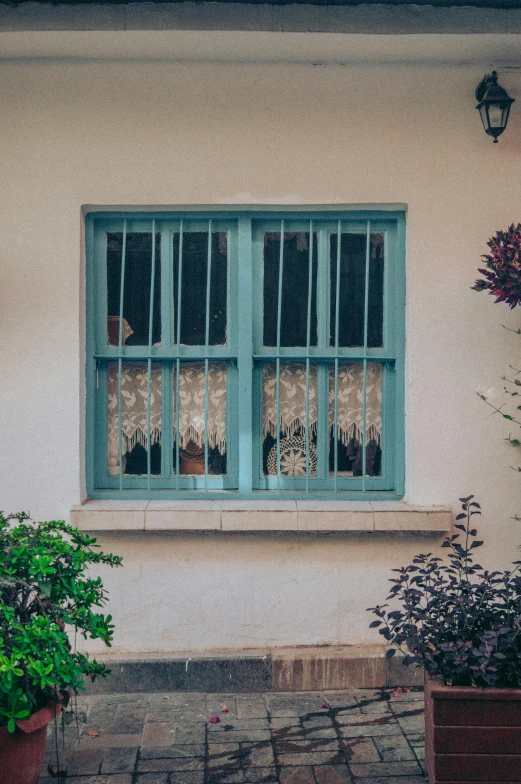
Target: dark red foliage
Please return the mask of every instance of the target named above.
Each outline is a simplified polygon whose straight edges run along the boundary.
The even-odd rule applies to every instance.
[[[500,231],[486,243],[491,249],[491,253],[482,256],[487,268],[480,268],[479,271],[485,279],[478,279],[472,288],[477,291],[487,290],[491,294],[496,297],[496,302],[505,302],[512,308],[521,303],[521,223],[516,226],[512,224],[506,232]]]

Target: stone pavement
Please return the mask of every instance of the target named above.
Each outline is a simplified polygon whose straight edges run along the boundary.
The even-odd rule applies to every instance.
[[[38,784],[55,784],[58,780],[72,784],[221,784],[275,782],[282,784],[425,784],[422,766],[424,746],[423,693],[417,689],[392,695],[384,690],[355,689],[346,691],[249,694],[156,693],[110,694],[84,697],[77,707],[80,712],[79,739],[74,724],[65,729],[66,751],[61,754],[60,769],[67,769],[68,777],[59,779],[44,775]],[[54,738],[50,735],[47,754],[51,755]]]

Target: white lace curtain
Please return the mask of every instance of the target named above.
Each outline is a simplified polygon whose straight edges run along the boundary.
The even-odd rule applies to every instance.
[[[263,435],[269,434],[275,438],[278,430],[285,436],[293,436],[298,430],[305,432],[307,420],[312,433],[316,433],[317,425],[317,364],[310,363],[309,393],[309,415],[306,419],[306,363],[280,363],[279,404],[279,421],[277,427],[276,372],[276,363],[267,363],[264,368],[263,395]],[[341,443],[346,445],[353,439],[362,442],[363,418],[363,363],[338,363],[338,405],[336,434]],[[380,363],[368,363],[366,383],[366,440],[380,442],[382,421],[382,367]],[[332,432],[335,424],[335,375],[334,366],[330,365],[329,372],[329,425]]]
[[[284,437],[306,429],[306,363],[292,362],[280,364],[279,405],[279,420],[277,424],[276,379],[276,363],[265,363],[263,382],[263,435],[271,434],[275,438],[278,428]],[[121,432],[123,454],[132,450],[137,443],[148,449],[148,368],[146,362],[122,363],[121,388]],[[203,449],[205,441],[205,362],[183,362],[181,368],[179,383],[179,446],[183,449],[190,440]],[[338,398],[337,437],[345,446],[353,439],[362,442],[363,416],[363,363],[339,363],[338,378]],[[226,450],[226,398],[227,370],[226,363],[211,361],[208,372],[208,445],[223,454]],[[366,385],[366,440],[380,442],[382,418],[382,366],[378,363],[368,363]],[[119,474],[119,438],[118,363],[108,363],[108,444],[109,474]],[[150,444],[161,442],[162,429],[162,371],[159,363],[152,363],[150,390]],[[309,383],[309,432],[317,432],[317,364],[311,364]],[[330,365],[329,376],[329,427],[334,430],[335,369]],[[173,435],[177,441],[176,392],[176,370],[174,366],[172,395]]]
[[[122,448],[123,454],[132,450],[137,443],[148,449],[148,367],[146,362],[122,363],[121,390],[122,410],[121,414]],[[179,446],[183,449],[190,440],[194,442],[203,449],[205,441],[205,362],[183,362],[181,366],[179,381]],[[210,362],[208,372],[208,442],[211,449],[217,447],[222,455],[226,449],[226,362]],[[118,363],[110,363],[108,369],[108,450],[109,474],[119,474],[119,417],[118,394]],[[162,425],[162,371],[159,363],[152,363],[150,398],[150,440],[152,445],[161,441]],[[174,365],[172,396],[173,426],[173,438],[177,441],[176,390],[176,369]]]

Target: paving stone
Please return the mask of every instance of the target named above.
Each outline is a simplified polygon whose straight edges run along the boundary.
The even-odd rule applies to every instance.
[[[336,720],[337,724],[341,726],[378,726],[397,725],[397,718],[391,713],[386,714],[379,714],[343,715],[339,715]]]
[[[146,774],[139,775],[136,780],[138,784],[169,784],[169,773],[144,773]]]
[[[208,733],[208,744],[227,742],[231,743],[236,742],[263,741],[268,741],[271,739],[269,730],[250,729],[252,730],[231,730],[224,733]]]
[[[401,736],[384,736],[386,737],[375,738],[374,742],[383,761],[389,761],[387,762],[414,760],[415,756],[410,746],[405,737]]]
[[[161,747],[141,748],[140,755],[140,759],[173,758],[185,758],[204,757],[205,753],[205,748],[204,744],[174,744],[168,747],[165,746]]]
[[[102,733],[108,732],[112,729],[115,717],[118,707],[118,703],[102,703],[97,705],[93,705],[87,712],[87,729],[92,729]]]
[[[333,708],[347,707],[352,705],[355,706],[358,704],[357,696],[357,692],[365,690],[348,689],[350,690],[345,690],[327,691],[323,692],[324,701],[326,701]]]
[[[333,726],[329,727],[315,727],[313,726],[304,728],[300,726],[297,726],[273,731],[273,736],[274,740],[279,741],[287,739],[299,739],[303,740],[316,739],[337,739],[337,734],[336,730]]]
[[[414,745],[413,750],[417,758],[420,762],[423,762],[425,758],[425,747],[426,746],[423,745],[419,746],[415,746]]]
[[[65,766],[69,776],[73,776],[95,774],[99,774],[104,754],[104,748],[83,750],[78,748],[74,749]]]
[[[301,726],[300,717],[272,717],[270,721],[270,725],[273,730],[285,729],[289,729],[290,727]]]
[[[302,724],[304,728],[311,727],[331,727],[333,724],[333,720],[331,716],[327,714],[322,714],[316,715],[305,715],[302,719]]]
[[[360,763],[365,762],[377,762],[381,760],[379,753],[372,738],[360,737],[356,737],[348,739],[343,739],[341,743],[345,756],[348,762]]]
[[[420,715],[404,716],[397,717],[403,731],[407,734],[411,734],[415,733],[420,734],[425,732],[425,721],[423,711]]]
[[[209,732],[225,732],[233,730],[238,731],[256,729],[268,730],[270,726],[268,718],[241,718],[230,718],[226,715],[222,717],[220,722],[214,724],[209,722],[207,727]]]
[[[314,768],[314,773],[318,784],[350,784],[352,781],[347,768],[345,765],[335,765],[333,766],[318,766]]]
[[[370,700],[366,703],[360,703],[360,712],[363,714],[384,714],[391,713],[391,708],[389,702],[382,700],[371,702]]]
[[[309,766],[310,767],[289,767],[281,769],[279,777],[280,784],[316,784],[316,780],[313,772],[313,768]]]
[[[326,752],[315,751],[311,752],[291,753],[282,754],[278,758],[280,766],[299,766],[330,765],[341,764],[345,762],[343,755],[340,751]]]
[[[176,725],[171,721],[166,723],[149,723],[144,726],[141,746],[144,749],[152,747],[155,748],[163,746],[171,746],[175,742],[176,736]]]
[[[243,767],[253,767],[257,768],[264,767],[273,767],[275,763],[273,748],[270,742],[262,742],[253,744],[241,743],[241,759]]]
[[[242,719],[263,718],[268,717],[268,712],[266,704],[263,698],[259,696],[260,697],[238,697],[236,701],[237,711],[237,716]]]
[[[134,771],[137,754],[139,746],[132,748],[108,748],[105,752],[101,769],[101,773],[125,773]]]
[[[193,744],[204,743],[206,738],[206,723],[189,724],[185,724],[180,725],[176,723],[175,740],[175,744]]]
[[[209,770],[217,768],[225,768],[230,767],[237,768],[241,767],[240,747],[238,743],[232,743],[226,744],[216,744],[209,747],[209,753],[207,762],[207,766]]]
[[[407,733],[407,738],[412,747],[421,746],[425,744],[425,736],[424,732],[420,733]]]
[[[401,702],[408,702],[419,701],[423,702],[424,696],[423,689],[411,688],[410,691],[401,692],[395,695],[391,694],[390,698],[392,703]]]
[[[170,774],[170,784],[205,784],[205,776],[204,772],[178,772]],[[138,778],[138,784],[140,780]]]
[[[343,726],[339,728],[342,738],[371,737],[375,737],[395,735],[401,735],[402,733],[401,729],[398,723],[395,724],[375,725]]]
[[[369,779],[359,778],[355,780],[355,784],[427,784],[426,779],[422,776],[403,776],[398,778],[394,777],[386,777],[376,776]]]
[[[87,776],[76,779],[73,781],[83,784],[108,784],[109,780],[107,776],[97,775],[93,776]],[[61,780],[51,777],[46,778],[40,779],[38,784],[51,784],[52,781],[55,784]],[[131,780],[129,777],[128,782],[122,782],[122,784],[128,784]],[[69,780],[69,774],[66,778],[67,783]]]
[[[421,769],[416,761],[405,761],[403,762],[355,763],[350,763],[351,772],[355,778],[360,778],[394,776],[403,776],[421,774]]]
[[[114,734],[131,734],[141,732],[143,729],[146,712],[146,704],[133,704],[120,704],[117,709],[114,719],[113,728],[114,726]]]
[[[240,770],[229,770],[227,771],[216,771],[208,773],[205,779],[205,784],[242,784],[245,780],[244,773]]]
[[[275,783],[278,781],[276,767],[251,767],[245,769],[244,772],[245,781],[252,784]]]
[[[204,772],[177,772],[170,774],[170,784],[205,784],[205,776]]]
[[[314,751],[331,752],[335,752],[340,751],[339,741],[336,739],[309,739],[303,740],[300,739],[296,740],[288,740],[277,742],[276,747],[277,754],[282,754],[300,752],[310,752]]]
[[[138,772],[183,771],[193,771],[204,770],[204,759],[198,758],[189,759],[183,758],[163,759],[150,759],[146,760],[140,759],[138,762]]]
[[[106,780],[106,784],[132,784],[132,775],[128,774],[117,774],[115,775],[109,775]],[[83,784],[84,780],[79,782]]]
[[[139,747],[142,737],[142,733],[123,735],[114,735],[101,733],[95,737],[84,735],[79,739],[78,748],[81,749],[112,748]]]

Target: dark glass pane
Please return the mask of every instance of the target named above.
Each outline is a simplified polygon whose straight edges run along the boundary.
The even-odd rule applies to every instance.
[[[354,476],[361,476],[363,471],[363,362],[351,363],[339,362],[337,384],[335,386],[335,363],[329,363],[329,423],[330,433],[329,456],[329,472],[333,475],[335,468],[335,439],[337,444],[337,468],[339,477]],[[376,476],[381,474],[382,437],[382,365],[378,363],[367,363],[366,394],[366,476]],[[337,418],[335,422],[335,390],[337,386],[338,392]]]
[[[176,472],[176,452],[179,447],[179,473],[186,475],[205,475],[205,442],[208,441],[208,475],[221,475],[226,473],[227,456],[226,409],[227,375],[227,366],[225,362],[208,362],[208,411],[206,417],[205,406],[205,361],[180,363],[179,384],[179,411],[176,406],[177,390],[177,369],[175,363],[173,370],[173,471]],[[204,434],[208,420],[208,435]]]
[[[147,475],[148,421],[149,402],[148,397],[148,362],[122,362],[121,395],[122,408],[121,413],[122,471],[124,475]],[[118,362],[109,362],[108,368],[108,475],[119,475],[120,469],[119,437],[120,427],[118,383]],[[162,369],[160,363],[152,363],[150,386],[150,442],[151,474],[160,474],[161,470],[162,375]]]
[[[208,261],[208,232],[183,232],[182,263],[181,316],[180,343],[187,345],[206,345],[206,308]],[[212,232],[210,296],[209,345],[225,345],[227,341],[227,232]],[[173,326],[174,342],[177,343],[177,316],[180,234],[175,232],[173,241],[174,259],[174,279],[173,283],[174,305],[174,322]]]
[[[365,272],[366,254],[366,234],[342,233],[340,263],[339,315],[338,332],[338,347],[358,347],[364,345]],[[369,264],[369,285],[367,347],[378,347],[383,345],[383,304],[384,242],[382,234],[371,234],[371,246]],[[336,299],[337,277],[337,233],[330,236],[330,346],[336,346]]]
[[[286,233],[284,237],[281,311],[280,345],[284,347],[307,346],[308,295],[309,289],[309,232]],[[264,277],[263,342],[265,346],[277,346],[277,328],[280,252],[280,231],[264,234]],[[311,311],[310,336],[310,346],[317,346],[316,288],[317,284],[317,235],[313,234],[313,241]]]
[[[123,345],[149,345],[149,319],[152,260],[152,233],[127,233],[126,238],[125,271],[123,307],[123,324],[122,341]],[[122,232],[107,233],[107,332],[109,345],[118,345],[119,337],[120,296],[123,236]],[[155,244],[155,266],[152,335],[152,345],[158,345],[161,341],[161,286],[160,247],[161,235],[157,232]]]
[[[280,473],[285,476],[304,477],[309,469],[309,476],[316,476],[317,456],[317,423],[318,417],[317,394],[317,363],[310,363],[308,384],[306,378],[306,362],[281,362],[279,376],[279,419],[277,423],[277,382],[276,363],[264,363],[263,378],[263,405],[262,414],[263,442],[262,451],[263,473],[267,475],[277,475],[277,430],[280,438]],[[306,428],[309,424],[309,438],[306,440]],[[309,456],[307,457],[307,446],[309,446]]]

